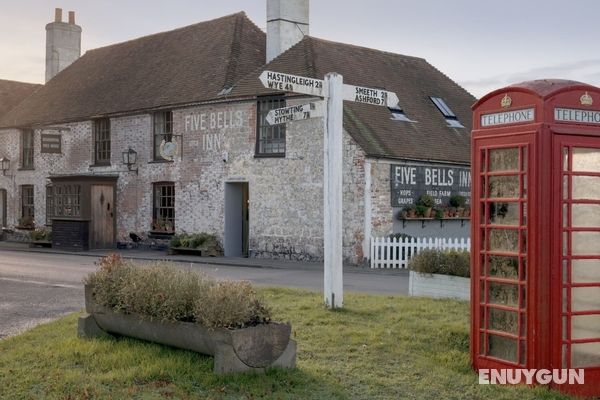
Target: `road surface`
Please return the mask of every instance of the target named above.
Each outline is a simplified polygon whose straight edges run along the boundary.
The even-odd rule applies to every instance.
[[[97,258],[81,255],[70,255],[0,250],[0,338],[19,333],[36,325],[53,319],[65,314],[83,309],[84,305],[83,292],[83,278],[96,269],[95,263]],[[181,263],[180,266],[189,266],[220,279],[248,280],[259,286],[278,286],[303,288],[322,292],[323,280],[323,272],[318,270],[294,269],[274,269],[247,267],[223,266]],[[408,274],[388,274],[344,271],[344,286],[346,291],[385,295],[407,294],[408,289]]]

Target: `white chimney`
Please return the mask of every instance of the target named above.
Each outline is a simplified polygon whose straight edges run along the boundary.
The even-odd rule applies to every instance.
[[[309,35],[309,0],[267,0],[267,62],[269,62],[281,54],[300,41],[305,35]]]
[[[46,66],[45,81],[47,82],[60,72],[79,58],[81,54],[81,36],[82,28],[75,24],[75,12],[69,11],[68,22],[62,22],[62,9],[56,7],[55,12],[55,21],[46,25]]]

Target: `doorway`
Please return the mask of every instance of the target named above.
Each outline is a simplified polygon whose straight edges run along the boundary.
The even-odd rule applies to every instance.
[[[90,234],[91,244],[91,248],[98,249],[113,248],[115,244],[115,213],[114,188],[112,185],[93,185],[91,188],[91,230]]]
[[[5,189],[0,189],[0,227],[6,227],[7,209],[7,193]]]
[[[249,247],[249,190],[247,182],[225,183],[225,225],[224,246],[225,256],[230,257],[248,257]]]

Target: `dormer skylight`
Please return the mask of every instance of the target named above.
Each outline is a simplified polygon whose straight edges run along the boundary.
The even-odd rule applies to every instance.
[[[465,128],[458,119],[454,113],[445,102],[442,98],[438,97],[430,97],[431,100],[442,114],[446,120],[449,126],[455,128]]]
[[[398,106],[399,107],[392,108],[388,108],[391,114],[391,120],[395,121],[414,122],[407,117],[404,112],[403,109]]]

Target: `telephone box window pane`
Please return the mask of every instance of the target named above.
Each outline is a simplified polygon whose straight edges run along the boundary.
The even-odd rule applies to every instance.
[[[518,257],[508,256],[489,256],[489,263],[490,275],[494,277],[513,279],[518,280]]]
[[[566,175],[564,176],[563,177],[563,199],[567,200],[569,197],[568,177],[567,175]]]
[[[493,202],[489,204],[489,215],[490,219],[489,223],[499,225],[506,225],[519,226],[519,203],[506,203],[508,202],[500,203]]]
[[[572,169],[573,171],[590,172],[600,172],[600,149],[582,148],[572,148],[572,163],[573,161]]]
[[[571,339],[591,339],[600,338],[600,315],[578,315],[572,316],[571,325]]]
[[[580,344],[573,344],[571,349],[572,359],[572,368],[582,368],[589,367],[600,366],[600,343],[582,343]]]
[[[490,150],[489,155],[489,170],[494,172],[501,171],[519,171],[519,165],[518,163],[519,159],[519,148],[511,148],[509,149],[494,149]]]
[[[479,348],[480,355],[484,355],[486,351],[485,350],[485,335],[484,333],[480,333],[480,337]]]
[[[488,337],[489,349],[488,354],[493,357],[512,362],[517,362],[517,340],[512,339],[490,334]]]
[[[571,241],[571,247],[572,255],[600,255],[600,232],[572,232]]]
[[[600,177],[594,176],[572,176],[572,199],[583,199],[600,200]]]
[[[572,311],[593,311],[600,310],[600,287],[572,287],[571,290],[571,307]]]
[[[519,198],[519,176],[515,175],[516,176],[489,176],[489,185],[488,198]]]
[[[572,227],[600,227],[600,204],[572,204]]]
[[[491,308],[489,308],[489,329],[513,334],[518,334],[518,313],[513,311],[509,311]]]
[[[572,267],[571,272],[572,283],[585,283],[600,282],[600,259],[587,259],[583,260],[577,259],[573,259],[571,262]]]
[[[489,232],[489,249],[492,251],[518,253],[519,249],[519,234],[518,230],[490,229]]]
[[[569,169],[569,149],[566,147],[564,147],[563,150],[563,169],[564,171],[568,171]]]
[[[489,282],[489,303],[502,305],[514,307],[518,307],[518,285],[506,284],[494,282]]]

